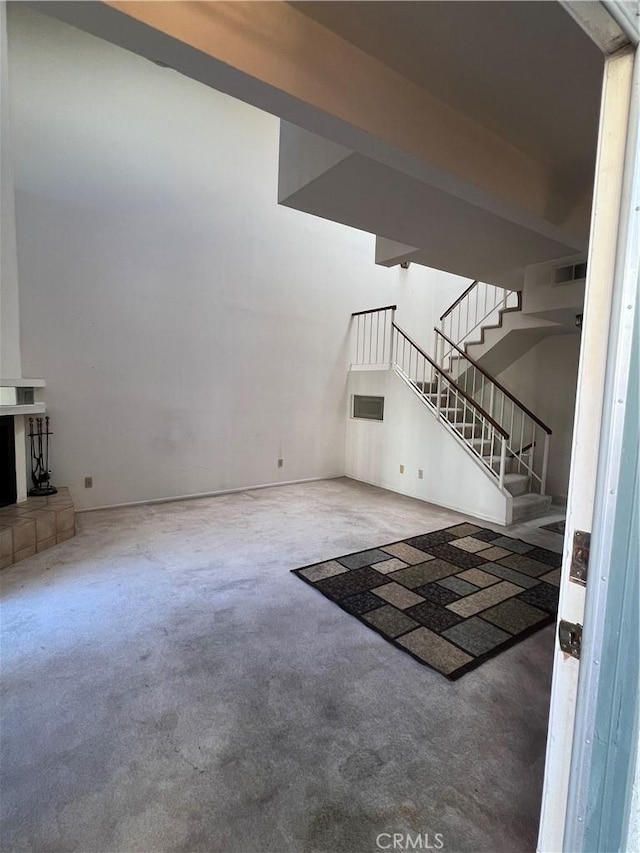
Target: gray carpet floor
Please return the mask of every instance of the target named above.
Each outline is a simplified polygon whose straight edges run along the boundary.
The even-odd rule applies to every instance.
[[[535,848],[544,759],[554,628],[548,627],[453,683],[371,632],[289,573],[292,568],[465,521],[464,516],[343,479],[253,491],[222,497],[80,514],[77,537],[2,572],[2,849],[8,851],[206,851],[210,853],[364,853],[376,850],[376,836],[383,832],[442,833],[447,851],[531,851]],[[559,550],[558,537],[539,528],[540,520],[508,529],[532,544]]]

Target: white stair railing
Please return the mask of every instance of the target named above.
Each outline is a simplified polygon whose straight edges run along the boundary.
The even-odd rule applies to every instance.
[[[351,316],[355,322],[355,351],[351,366],[358,368],[392,368],[420,399],[422,403],[432,410],[444,426],[473,453],[498,484],[503,488],[507,461],[507,449],[510,439],[509,433],[472,396],[463,389],[395,323],[395,305],[368,311],[356,312]]]
[[[463,391],[470,396],[502,427],[507,431],[510,437],[507,443],[507,450],[509,473],[526,474],[529,481],[529,490],[544,495],[546,487],[551,429],[500,383],[488,374],[474,359],[467,355],[464,349],[438,329],[434,329],[436,342],[436,362],[448,376],[452,376]]]
[[[456,300],[440,318],[440,330],[458,345],[462,345],[479,340],[483,326],[500,325],[500,312],[508,309],[517,310],[521,304],[520,292],[506,289],[475,280]]]
[[[366,311],[355,312],[351,315],[356,328],[355,343],[355,349],[352,360],[352,366],[365,366],[376,367],[389,366],[391,361],[393,326],[393,322],[395,318],[396,304]]]

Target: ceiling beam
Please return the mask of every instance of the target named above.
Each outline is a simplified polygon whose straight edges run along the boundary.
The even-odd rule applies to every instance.
[[[547,166],[523,152],[286,3],[242,2],[139,2],[135,0],[109,0],[105,2],[45,2],[37,5],[41,10],[200,81],[422,181],[521,226],[544,234],[548,239],[573,242],[579,250],[588,236],[589,209],[573,198],[558,176],[551,175]]]

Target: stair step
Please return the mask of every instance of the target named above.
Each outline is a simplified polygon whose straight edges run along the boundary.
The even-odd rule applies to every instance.
[[[499,472],[501,459],[500,455],[484,456],[483,459],[497,472]],[[516,460],[508,455],[505,458],[505,473],[512,473],[512,469],[516,464]]]
[[[529,490],[529,478],[526,474],[512,473],[504,475],[504,487],[512,496],[516,497],[526,495]]]
[[[455,398],[452,394],[442,393],[440,400],[441,406],[451,406],[455,402]],[[426,394],[427,397],[434,406],[436,406],[438,401],[438,394]]]
[[[524,521],[540,517],[548,513],[552,500],[551,496],[544,496],[531,493],[519,496],[513,498],[512,509],[513,507],[512,523]]]
[[[486,438],[474,438],[469,442],[472,447],[477,451],[482,453],[483,459],[487,460],[492,459],[497,457],[491,455],[491,441]]]
[[[478,423],[459,423],[451,422],[454,427],[464,438],[468,439],[477,437],[481,434],[482,426]]]

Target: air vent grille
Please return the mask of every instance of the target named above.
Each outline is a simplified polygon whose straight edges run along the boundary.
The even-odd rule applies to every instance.
[[[586,262],[581,262],[576,264],[572,264],[554,269],[553,285],[560,286],[569,284],[586,279],[587,266]]]
[[[353,418],[383,421],[384,411],[384,397],[373,396],[353,395],[353,405],[352,414]]]

